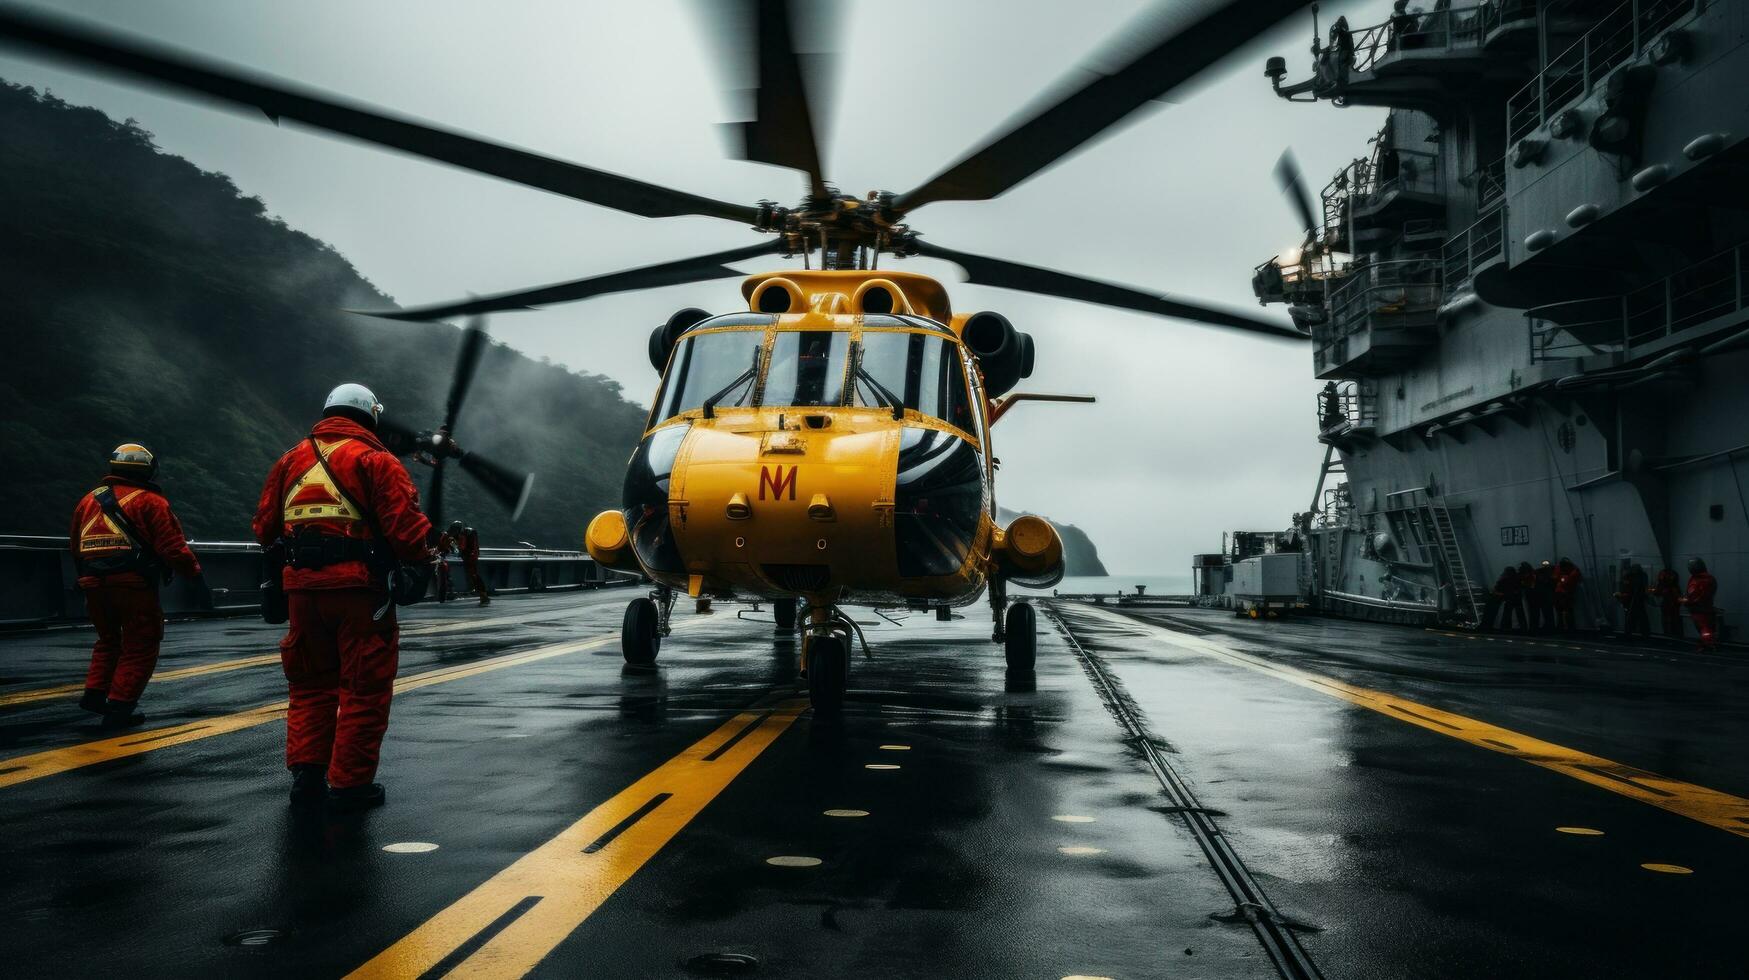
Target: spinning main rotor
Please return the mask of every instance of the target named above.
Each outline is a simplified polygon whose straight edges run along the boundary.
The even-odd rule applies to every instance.
[[[803,67],[822,58],[797,50],[798,21],[829,17],[832,6],[822,0],[717,0],[702,7],[714,20],[709,36],[725,57],[751,58],[757,72],[753,118],[737,125],[744,159],[795,169],[807,176],[807,196],[793,207],[770,201],[739,205],[614,174],[438,127],[77,21],[0,3],[0,42],[191,95],[258,110],[275,122],[288,120],[641,217],[701,215],[734,221],[775,237],[757,245],[521,290],[375,314],[401,320],[427,320],[528,308],[607,294],[741,275],[728,264],[762,255],[817,256],[821,268],[872,268],[883,257],[929,256],[959,264],[970,282],[1056,296],[1281,337],[1305,340],[1302,331],[1252,315],[1110,282],[945,248],[923,238],[911,225],[911,213],[933,202],[991,200],[1054,164],[1217,62],[1242,43],[1305,4],[1305,0],[1248,0],[1163,6],[1119,35],[1097,60],[1122,67],[1092,70],[1093,79],[1022,118],[908,193],[876,191],[863,198],[841,194],[827,182],[817,133],[825,128]]]

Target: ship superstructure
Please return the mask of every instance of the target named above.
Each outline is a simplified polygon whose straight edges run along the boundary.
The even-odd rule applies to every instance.
[[[1309,513],[1301,515],[1311,602],[1331,612],[1370,618],[1478,621],[1487,589],[1506,565],[1570,557],[1584,572],[1580,622],[1607,625],[1621,621],[1613,593],[1626,565],[1684,570],[1689,557],[1703,557],[1721,582],[1721,607],[1749,607],[1749,527],[1741,468],[1749,447],[1749,97],[1749,0],[1633,0],[1610,2],[1508,0],[1468,7],[1395,5],[1380,23],[1352,29],[1341,20],[1314,36],[1312,76],[1290,83],[1284,59],[1272,58],[1266,72],[1281,98],[1389,108],[1368,153],[1336,173],[1317,195],[1304,248],[1258,266],[1254,286],[1262,303],[1284,303],[1313,338],[1315,375],[1329,382],[1316,407],[1327,457]]]

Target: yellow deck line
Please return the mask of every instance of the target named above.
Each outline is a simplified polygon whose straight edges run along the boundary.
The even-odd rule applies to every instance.
[[[0,760],[0,788],[6,787],[83,767],[258,726],[283,718],[289,705],[285,700],[237,712],[156,729],[137,729],[123,735]],[[618,641],[617,632],[603,637],[555,644],[463,665],[450,666],[396,679],[396,695],[425,687],[603,646]]]
[[[273,653],[154,673],[151,683],[158,683],[270,664],[279,664],[280,655]],[[0,694],[0,707],[3,707],[80,694],[84,689],[83,683],[79,683]]]
[[[447,964],[445,975],[453,977],[521,977],[533,969],[759,756],[807,706],[804,700],[785,700],[768,713],[753,710],[742,713],[598,807],[442,911],[350,974],[354,978],[416,978]],[[493,925],[500,928],[458,963],[444,963]],[[634,821],[592,854],[584,850],[633,817]],[[707,757],[745,730],[746,734],[713,760]]]
[[[1192,636],[1083,606],[1084,610],[1128,626],[1145,628],[1168,643],[1369,709],[1410,724],[1535,765],[1743,837],[1749,837],[1749,799],[1663,776],[1384,692],[1349,684],[1236,650],[1204,637]]]
[[[154,673],[149,683],[159,683],[277,663],[281,661],[277,652]],[[402,638],[431,635],[549,617],[525,614],[518,616],[507,616],[474,620],[468,619],[409,625],[402,630]],[[83,693],[84,683],[77,683],[5,693],[0,693],[0,708]]]

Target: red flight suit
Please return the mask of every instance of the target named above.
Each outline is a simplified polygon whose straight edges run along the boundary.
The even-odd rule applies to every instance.
[[[392,604],[380,620],[371,618],[388,600],[384,578],[361,558],[347,558],[319,568],[284,568],[283,579],[289,614],[288,632],[279,645],[289,688],[286,765],[314,764],[328,766],[328,784],[337,789],[369,784],[375,776],[398,664],[398,628]],[[332,417],[318,422],[312,431],[338,487],[338,494],[317,462],[309,439],[302,441],[282,456],[267,478],[252,528],[262,546],[311,526],[327,536],[353,542],[371,541],[373,519],[395,556],[407,562],[430,561],[429,522],[418,508],[418,494],[404,466],[368,429],[348,419]]]
[[[1689,579],[1683,602],[1688,608],[1699,635],[1699,648],[1704,650],[1716,648],[1717,613],[1714,603],[1717,587],[1716,579],[1708,572],[1694,572]]]
[[[1568,564],[1564,567],[1557,567],[1555,572],[1554,591],[1554,605],[1557,627],[1566,633],[1576,630],[1575,615],[1575,607],[1582,574],[1576,565]]]
[[[163,633],[163,615],[158,595],[159,581],[136,570],[90,575],[89,562],[124,557],[132,551],[120,528],[105,515],[92,490],[81,498],[73,513],[69,545],[81,573],[77,583],[84,594],[90,618],[97,634],[85,684],[87,691],[101,692],[109,701],[136,703],[155,669]],[[113,491],[121,511],[140,537],[140,543],[179,573],[192,580],[202,571],[167,500],[155,484],[119,476],[108,476],[101,483]]]
[[[480,550],[477,531],[468,528],[456,538],[456,543],[470,587],[480,597],[482,606],[490,600],[488,590],[479,571],[478,563]]]
[[[1680,611],[1682,595],[1677,574],[1673,570],[1666,568],[1658,573],[1654,587],[1647,593],[1657,600],[1661,616],[1661,631],[1667,637],[1680,637],[1682,633]]]

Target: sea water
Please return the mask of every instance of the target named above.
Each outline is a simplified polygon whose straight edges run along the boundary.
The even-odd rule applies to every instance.
[[[1020,594],[1085,594],[1114,595],[1118,593],[1135,594],[1138,585],[1145,587],[1146,594],[1163,595],[1182,595],[1191,592],[1191,580],[1189,574],[1172,575],[1142,574],[1138,575],[1116,574],[1104,576],[1082,576],[1066,577],[1054,587],[1047,589],[1030,589],[1018,586],[1011,587],[1010,592]]]

